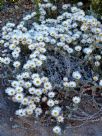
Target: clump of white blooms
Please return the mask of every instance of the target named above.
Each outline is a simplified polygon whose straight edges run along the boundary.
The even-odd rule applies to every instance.
[[[19,80],[18,77],[20,75],[17,75],[16,80],[11,81],[11,87],[9,87],[6,89],[6,93],[11,96],[12,96],[12,100],[15,102],[17,102],[21,104],[22,108],[22,109],[17,110],[16,113],[16,114],[20,116],[24,116],[25,114],[25,116],[30,115],[34,113],[35,113],[36,116],[38,116],[42,114],[41,102],[44,100],[44,96],[42,95],[46,95],[46,97],[45,102],[46,100],[48,105],[50,108],[50,103],[52,102],[49,102],[54,100],[48,99],[49,92],[50,93],[54,94],[53,93],[52,91],[51,93],[52,87],[52,86],[48,79],[45,81],[42,79],[47,77],[40,77],[40,75],[35,73],[36,74],[31,74],[26,72],[21,74],[21,78]],[[54,106],[54,105],[55,104],[51,105]]]
[[[57,134],[61,134],[61,128],[60,124],[64,122],[65,116],[63,112],[63,107],[57,99],[58,92],[54,91],[53,86],[49,79],[44,75],[40,74],[38,70],[42,68],[42,66],[47,59],[46,53],[48,48],[51,46],[56,49],[57,48],[63,50],[67,55],[72,56],[76,56],[82,59],[82,58],[86,60],[86,63],[92,62],[94,66],[94,69],[98,69],[100,67],[102,56],[101,58],[102,51],[98,46],[102,41],[102,26],[100,22],[95,18],[93,16],[85,15],[85,12],[79,7],[83,5],[80,1],[77,6],[72,6],[69,4],[64,4],[62,7],[61,13],[57,16],[53,18],[47,18],[47,11],[51,9],[51,12],[57,12],[57,6],[51,3],[46,0],[42,0],[45,2],[39,5],[40,16],[38,21],[36,21],[37,14],[36,11],[31,13],[23,18],[23,19],[17,26],[13,23],[8,23],[2,28],[2,32],[1,36],[0,43],[3,49],[3,53],[1,54],[0,61],[1,64],[11,67],[13,70],[13,78],[9,80],[10,85],[6,88],[5,92],[10,96],[14,102],[18,102],[20,104],[20,108],[16,111],[16,115],[21,116],[26,116],[35,115],[35,117],[42,116],[43,114],[47,114],[56,120],[57,125],[53,128],[53,132]],[[83,78],[83,74],[77,70],[72,72],[70,76],[71,78],[67,77],[63,77],[63,88],[66,90],[65,95],[66,97],[66,92],[80,86],[80,82]],[[102,86],[102,80],[98,73],[95,73],[93,69],[93,75],[91,81],[98,86]],[[80,96],[74,96],[71,103],[78,104],[82,101],[81,100]],[[29,28],[27,26],[27,22],[31,21],[33,17],[33,21]],[[46,111],[44,110],[43,103],[46,103],[47,107]],[[99,50],[98,55],[96,50]]]

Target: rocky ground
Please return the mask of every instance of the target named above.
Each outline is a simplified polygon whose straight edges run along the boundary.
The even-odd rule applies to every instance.
[[[0,88],[0,136],[54,136],[54,134],[52,132],[50,127],[46,127],[39,123],[35,123],[37,122],[32,118],[19,118],[14,115],[14,112],[16,108],[16,105],[10,101],[7,97],[3,95],[4,90],[2,86]],[[25,14],[34,10],[34,6],[29,0],[23,1],[25,0],[21,0],[21,1],[14,5],[15,4],[9,4],[4,6],[4,7],[0,12],[0,28],[8,21],[14,22],[17,23]],[[89,121],[82,125],[79,124],[78,127],[70,128],[70,125],[66,130],[65,134],[62,135],[65,136],[102,136],[102,121],[101,117],[93,121]],[[0,77],[0,85],[1,83],[1,78],[3,77]]]

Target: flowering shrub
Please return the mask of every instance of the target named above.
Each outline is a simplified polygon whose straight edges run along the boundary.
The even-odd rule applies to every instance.
[[[82,92],[80,93],[81,88],[86,84],[96,87],[100,88],[102,87],[101,70],[101,62],[102,58],[101,56],[102,52],[100,46],[102,42],[102,25],[97,19],[92,16],[85,15],[85,12],[80,8],[82,5],[81,1],[76,6],[72,6],[69,4],[63,4],[61,10],[55,5],[51,3],[46,0],[43,0],[43,4],[39,4],[39,13],[33,12],[23,18],[23,19],[17,26],[12,23],[8,23],[2,28],[2,32],[0,42],[1,46],[3,50],[0,59],[0,63],[4,65],[7,69],[11,69],[12,73],[12,78],[8,79],[8,83],[7,87],[5,91],[11,98],[14,102],[18,102],[20,104],[20,108],[16,111],[16,115],[21,116],[28,116],[33,114],[35,117],[42,116],[50,117],[52,123],[57,125],[53,128],[53,132],[57,134],[61,134],[61,128],[62,124],[69,118],[65,111],[70,111],[70,107],[77,107],[81,101],[82,97]],[[67,71],[61,72],[62,76],[58,77],[56,73],[58,69],[54,69],[55,73],[50,76],[46,72],[45,64],[48,63],[49,57],[50,52],[53,56],[56,54],[62,54],[70,60],[69,64]],[[77,95],[75,95],[71,98],[71,102],[68,106],[69,100],[68,102],[70,92],[77,92]],[[58,63],[56,63],[49,69],[53,69],[54,66],[59,67]],[[63,98],[59,98],[60,93],[63,93]],[[83,67],[87,67],[88,72],[85,73],[85,68]],[[76,60],[76,64],[71,63]],[[82,61],[82,63],[79,62]]]

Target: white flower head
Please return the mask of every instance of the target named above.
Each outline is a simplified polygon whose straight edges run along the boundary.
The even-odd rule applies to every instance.
[[[54,98],[55,96],[55,92],[49,92],[48,95],[49,98]]]
[[[74,71],[76,72],[73,72],[72,76],[74,77],[72,78],[79,79],[81,78],[81,75],[78,71]]]
[[[58,116],[57,119],[58,122],[64,122],[64,117],[62,116]]]
[[[41,96],[42,94],[42,89],[35,89],[35,93],[37,96]]]
[[[51,115],[54,117],[58,117],[61,111],[61,108],[59,107],[54,107],[52,111],[51,110]]]
[[[32,115],[33,113],[33,109],[29,108],[26,108],[26,111],[27,115]]]
[[[74,81],[70,81],[69,83],[69,87],[74,88],[76,87],[76,82]]]
[[[75,46],[75,50],[79,52],[80,50],[81,52],[82,47],[80,46]]]
[[[16,92],[19,93],[23,92],[23,88],[18,86],[18,87],[15,88]]]
[[[28,90],[30,94],[35,94],[35,90],[37,90],[33,87],[30,87],[32,88],[28,88],[30,89]]]
[[[74,97],[73,97],[72,101],[74,102],[72,103],[79,104],[81,100],[81,98],[77,96],[76,96]]]
[[[19,68],[20,64],[21,65],[20,61],[15,61],[13,64],[13,65],[15,68]]]
[[[10,96],[16,95],[14,94],[16,93],[15,89],[8,87],[10,88],[8,88],[4,91]]]
[[[19,116],[21,116],[21,117],[26,115],[26,111],[24,109],[20,109],[16,111],[15,114]]]
[[[85,54],[91,54],[92,53],[92,49],[90,48],[84,48],[83,51]]]
[[[23,93],[17,93],[14,98],[16,98],[14,99],[18,102],[21,102],[22,101],[24,97]]]
[[[42,109],[38,107],[35,109],[36,116],[38,116],[42,114]]]
[[[47,102],[47,105],[50,107],[54,106],[54,101],[51,99],[50,98]]]
[[[25,85],[24,83],[25,88],[30,88],[32,85],[32,83],[28,81],[29,82],[25,82]]]
[[[4,58],[4,64],[10,64],[11,60],[9,57],[5,57],[7,58]]]
[[[36,86],[40,86],[42,83],[41,79],[39,77],[37,78],[36,78],[33,80],[33,84]]]
[[[29,108],[33,110],[37,109],[36,108],[36,105],[35,104],[31,104],[30,106],[29,104]]]
[[[21,104],[24,105],[28,105],[28,100],[29,102],[28,98],[25,97],[22,101]]]
[[[52,86],[50,82],[45,82],[44,84],[44,88],[48,90],[51,90],[52,88]]]
[[[61,127],[60,126],[56,126],[53,128],[53,132],[57,134],[61,134]]]
[[[19,86],[19,82],[17,81],[12,81],[11,83],[12,87],[18,87]]]

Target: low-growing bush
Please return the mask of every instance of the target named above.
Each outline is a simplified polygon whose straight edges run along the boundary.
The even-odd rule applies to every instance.
[[[2,32],[0,40],[0,44],[2,48],[2,53],[0,58],[0,62],[6,69],[4,74],[8,83],[6,86],[5,92],[9,95],[12,101],[19,103],[20,107],[15,111],[16,115],[21,116],[29,116],[33,115],[37,118],[40,117],[40,118],[44,117],[46,121],[49,117],[51,125],[54,125],[53,132],[57,134],[61,134],[62,132],[63,125],[71,116],[72,111],[77,110],[83,98],[85,92],[84,87],[86,85],[90,86],[90,87],[95,94],[97,88],[100,90],[102,87],[102,79],[101,75],[102,71],[101,69],[102,65],[102,52],[101,48],[102,40],[102,26],[100,22],[94,17],[89,15],[85,15],[85,12],[81,8],[83,5],[82,1],[76,4],[78,5],[65,4],[59,5],[58,3],[53,4],[47,0],[43,0],[43,2],[38,4],[39,10],[38,8],[39,13],[35,11],[25,16],[21,22],[17,26],[13,23],[8,23],[2,28]],[[73,95],[69,94],[73,92]]]

